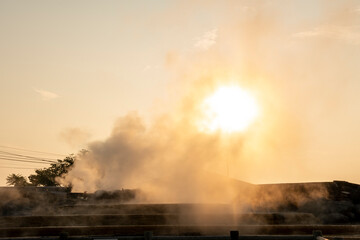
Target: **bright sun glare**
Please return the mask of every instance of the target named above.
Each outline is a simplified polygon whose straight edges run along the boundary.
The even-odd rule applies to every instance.
[[[219,130],[230,133],[233,132],[240,132],[245,130],[254,120],[258,115],[258,106],[254,98],[248,92],[237,86],[224,86],[219,88],[210,96],[204,100],[204,106],[205,118],[202,122],[201,126],[202,130],[213,132]]]

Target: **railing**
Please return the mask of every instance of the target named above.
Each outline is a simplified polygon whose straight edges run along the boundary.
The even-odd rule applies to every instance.
[[[315,230],[312,235],[239,235],[239,231],[230,231],[230,235],[226,236],[153,236],[153,233],[150,231],[146,231],[143,236],[115,236],[99,237],[101,236],[93,237],[90,236],[86,237],[69,237],[67,233],[63,233],[58,237],[36,237],[16,238],[16,240],[330,240],[322,236],[322,232],[318,230]],[[0,238],[0,240],[14,240],[14,238]],[[341,238],[336,238],[336,240],[344,240]]]
[[[322,236],[322,232],[318,230],[314,230],[312,235],[239,235],[239,231],[230,231],[230,236],[153,236],[151,232],[144,232],[144,236],[121,236],[114,238],[95,238],[91,240],[330,240]],[[340,237],[335,240],[342,240]],[[65,240],[67,239],[62,239]]]
[[[317,230],[313,231],[313,235],[244,235],[240,236],[238,231],[230,231],[230,236],[153,236],[151,232],[145,232],[143,238],[142,236],[136,239],[131,239],[128,237],[118,237],[117,240],[330,240],[323,237],[321,231]],[[103,240],[101,239],[93,239],[96,240]],[[336,239],[339,240],[341,239]]]

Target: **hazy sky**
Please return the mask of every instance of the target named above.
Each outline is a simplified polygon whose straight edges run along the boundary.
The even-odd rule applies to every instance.
[[[110,134],[116,119],[134,110],[148,122],[152,121],[154,115],[171,112],[183,94],[197,91],[195,87],[188,91],[188,86],[205,76],[212,75],[206,69],[220,67],[216,78],[221,78],[219,72],[243,80],[238,81],[258,93],[259,103],[264,105],[264,118],[275,122],[262,140],[273,147],[271,152],[278,152],[267,160],[265,155],[260,155],[267,166],[275,165],[280,172],[255,171],[265,164],[256,158],[247,168],[255,173],[242,176],[232,172],[233,177],[253,182],[314,181],[344,180],[360,183],[360,1],[316,1],[312,0],[284,1],[174,1],[169,0],[139,1],[93,1],[1,0],[0,5],[0,145],[68,155],[86,147],[86,142],[104,139]],[[32,173],[31,169],[13,169],[8,167],[33,167],[0,159],[0,185],[4,185],[6,176],[12,172],[27,174]],[[271,107],[265,108],[270,99]]]

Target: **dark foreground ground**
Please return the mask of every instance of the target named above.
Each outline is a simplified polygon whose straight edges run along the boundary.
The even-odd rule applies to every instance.
[[[330,183],[291,184],[269,185],[250,185],[250,191],[246,196],[242,195],[232,204],[146,204],[132,203],[136,198],[137,190],[123,190],[112,192],[98,192],[94,194],[72,194],[61,188],[6,188],[0,189],[0,238],[58,237],[67,238],[85,236],[90,237],[143,236],[145,232],[151,231],[154,236],[229,236],[229,231],[238,230],[240,235],[302,235],[311,236],[314,230],[321,230],[324,236],[331,238],[340,237],[347,239],[360,239],[360,213],[359,209],[360,191],[359,185],[339,181]]]
[[[204,236],[227,236],[231,230],[238,230],[241,235],[311,235],[314,230],[321,230],[325,236],[357,236],[360,232],[360,225],[351,224],[343,225],[329,225],[319,224],[317,219],[311,214],[305,213],[258,213],[236,214],[230,213],[231,209],[230,205],[196,204],[122,204],[118,205],[84,205],[64,206],[64,215],[18,216],[4,216],[0,218],[0,238],[11,237],[59,236],[64,233],[68,236],[141,236],[147,231],[152,231],[154,235],[170,235],[177,236],[181,235]],[[96,209],[96,214],[91,213]]]

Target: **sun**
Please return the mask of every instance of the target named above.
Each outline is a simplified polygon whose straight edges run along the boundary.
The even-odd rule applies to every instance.
[[[254,97],[248,92],[238,86],[223,86],[218,88],[215,92],[204,100],[203,105],[204,117],[200,125],[201,130],[209,132],[212,132],[220,130],[227,133],[236,132],[241,132],[247,129],[259,114],[258,106]]]

